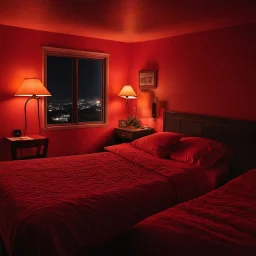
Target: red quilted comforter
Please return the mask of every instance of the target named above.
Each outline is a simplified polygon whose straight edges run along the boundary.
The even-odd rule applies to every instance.
[[[206,195],[188,202],[179,205],[152,216],[139,223],[133,228],[126,241],[126,252],[129,248],[129,255],[168,255],[177,256],[198,255],[217,256],[222,255],[243,256],[241,255],[250,256],[256,255],[256,168],[230,182],[226,185]]]
[[[216,179],[222,175],[220,169],[214,169],[204,170],[206,174],[200,169],[188,167],[177,164],[173,161],[158,158],[125,144],[108,148],[111,152],[105,152],[87,155],[82,155],[30,160],[6,162],[0,163],[0,234],[9,255],[44,256],[86,255],[92,248],[103,244],[145,218],[180,202],[207,192],[216,186]]]

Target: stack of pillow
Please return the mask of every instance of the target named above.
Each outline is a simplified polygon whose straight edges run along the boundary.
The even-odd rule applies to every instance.
[[[159,132],[151,135],[140,138],[130,143],[132,146],[147,152],[161,158],[169,158],[177,161],[195,164],[199,167],[207,168],[211,166],[221,159],[230,154],[228,146],[220,142],[204,138],[198,137],[193,137],[171,132]]]

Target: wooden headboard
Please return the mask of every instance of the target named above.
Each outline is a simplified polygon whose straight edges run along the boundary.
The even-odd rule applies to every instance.
[[[251,122],[247,121],[205,116],[184,113],[172,112],[164,112],[164,121],[163,130],[166,131],[175,132],[189,135],[194,136],[203,137],[215,140],[222,142],[231,147],[235,149],[235,155],[231,164],[232,178],[252,168],[256,168],[256,122]]]

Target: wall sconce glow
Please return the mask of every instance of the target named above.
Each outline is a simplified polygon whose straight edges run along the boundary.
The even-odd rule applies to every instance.
[[[37,100],[38,120],[39,130],[41,134],[40,120],[40,116],[39,101],[40,97],[49,96],[51,96],[50,92],[47,90],[39,79],[31,78],[26,78],[24,80],[19,88],[15,94],[15,96],[24,96],[31,97],[27,99],[24,106],[24,110],[25,124],[24,135],[26,134],[27,122],[26,113],[26,109],[28,101],[32,99],[36,99]]]
[[[122,89],[118,95],[119,96],[126,99],[126,106],[128,106],[128,99],[133,99],[137,98],[137,96],[131,85],[125,85]]]

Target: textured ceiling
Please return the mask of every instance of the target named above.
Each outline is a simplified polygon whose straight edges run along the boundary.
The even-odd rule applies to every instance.
[[[252,22],[256,22],[256,0],[0,0],[0,24],[68,34],[86,36],[121,41],[130,42],[150,40],[160,38],[190,33]]]

